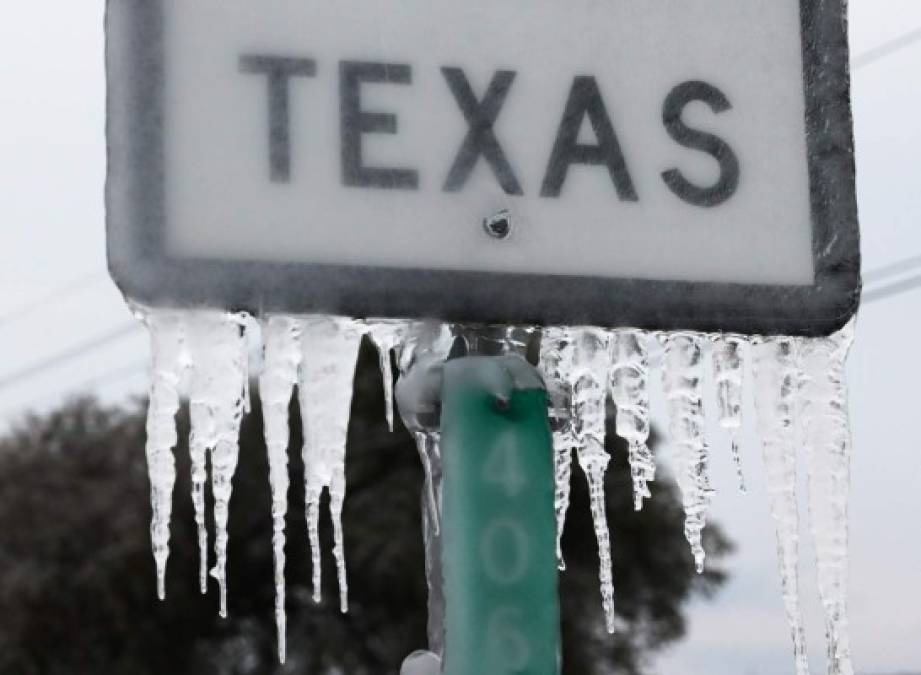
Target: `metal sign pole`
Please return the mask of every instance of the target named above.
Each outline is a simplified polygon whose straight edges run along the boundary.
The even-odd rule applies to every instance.
[[[437,438],[438,453],[422,447],[430,467],[432,495],[423,496],[426,570],[429,582],[429,652],[412,654],[403,665],[402,675],[435,675],[446,657],[444,672],[453,675],[480,673],[550,675],[558,674],[560,647],[553,499],[554,488],[551,437],[547,415],[547,394],[540,376],[524,359],[531,330],[481,329],[462,334],[469,350],[498,356],[461,358],[445,363],[427,350],[404,374],[397,386],[397,399],[404,422],[420,439]]]
[[[513,674],[528,675],[558,675],[560,648],[558,584],[555,544],[556,529],[553,505],[553,465],[546,390],[539,375],[520,357],[470,357],[445,364],[441,419],[443,475],[442,567],[446,616],[445,675]]]

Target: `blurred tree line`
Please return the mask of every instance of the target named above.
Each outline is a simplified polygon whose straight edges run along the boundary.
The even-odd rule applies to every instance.
[[[0,442],[0,672],[4,675],[103,675],[396,674],[405,655],[425,646],[426,598],[420,510],[421,470],[411,438],[401,426],[393,435],[386,428],[376,354],[365,344],[358,366],[349,441],[345,519],[351,610],[346,616],[338,613],[330,529],[324,517],[324,603],[312,603],[303,498],[300,419],[292,405],[290,511],[287,519],[288,663],[276,664],[270,502],[258,399],[242,428],[240,461],[231,502],[229,565],[230,619],[218,619],[216,586],[204,597],[197,588],[198,550],[191,503],[187,444],[180,441],[166,602],[157,602],[149,535],[149,490],[144,457],[145,403],[109,408],[89,399],[78,399],[48,414],[27,417]],[[614,456],[608,478],[608,517],[612,533],[617,611],[624,630],[613,637],[604,632],[598,588],[596,545],[589,514],[587,489],[579,469],[574,467],[572,505],[563,544],[568,568],[561,578],[565,674],[569,675],[642,674],[651,654],[685,633],[684,607],[693,596],[711,596],[725,580],[719,563],[731,546],[714,524],[707,529],[708,571],[698,577],[683,534],[683,511],[673,482],[662,475],[642,513],[634,513],[626,450],[610,429],[609,448]],[[180,438],[188,437],[188,415],[180,416]]]

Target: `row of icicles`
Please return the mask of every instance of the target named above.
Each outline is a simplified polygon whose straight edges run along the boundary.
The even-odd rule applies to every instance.
[[[572,449],[589,483],[592,515],[599,548],[601,593],[608,631],[616,631],[609,534],[605,510],[604,478],[610,458],[605,449],[605,405],[609,395],[617,406],[616,431],[628,444],[636,510],[641,510],[657,468],[647,442],[650,430],[648,385],[651,371],[660,363],[672,438],[678,450],[676,472],[686,514],[685,532],[699,572],[704,571],[705,553],[701,537],[713,492],[708,475],[709,450],[705,435],[703,374],[707,354],[711,358],[719,425],[729,434],[741,485],[744,491],[738,437],[742,429],[742,396],[746,374],[746,351],[750,353],[767,488],[776,525],[784,604],[792,631],[797,675],[808,674],[806,642],[798,596],[798,515],[796,491],[796,455],[802,448],[808,468],[809,510],[818,566],[819,589],[825,612],[830,675],[852,675],[847,618],[847,503],[851,443],[843,365],[854,333],[852,325],[828,338],[754,338],[686,332],[664,333],[584,327],[543,329],[539,365],[548,386],[555,458],[558,543],[568,507]],[[349,611],[341,513],[346,492],[345,455],[355,366],[362,337],[368,336],[379,350],[388,420],[393,429],[393,380],[391,351],[404,373],[421,351],[446,358],[456,335],[452,328],[404,321],[361,321],[329,316],[269,316],[258,327],[249,315],[202,311],[144,310],[141,314],[150,331],[153,350],[147,449],[153,508],[151,531],[160,598],[164,597],[177,438],[175,418],[183,395],[190,399],[192,494],[199,539],[201,592],[207,592],[207,540],[204,493],[210,452],[215,529],[213,576],[220,586],[220,616],[227,616],[227,522],[241,421],[249,406],[249,339],[261,333],[264,358],[259,378],[272,496],[273,541],[279,659],[285,661],[285,522],[288,486],[289,404],[296,390],[304,428],[305,500],[315,602],[320,602],[321,560],[319,542],[320,500],[328,490],[342,612]],[[437,433],[416,436],[424,468],[437,448]],[[435,522],[438,509],[428,474],[425,489]],[[522,345],[511,338],[511,329],[505,351],[518,351]]]

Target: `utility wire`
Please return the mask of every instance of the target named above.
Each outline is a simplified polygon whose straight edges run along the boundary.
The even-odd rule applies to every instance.
[[[921,41],[921,28],[917,28],[877,47],[869,50],[857,56],[852,59],[852,70],[855,71],[863,68],[884,59],[912,46]]]
[[[919,275],[866,291],[863,293],[862,304],[868,304],[921,288],[921,275]]]
[[[921,28],[917,28],[852,58],[852,71],[856,71],[896,54],[921,42]],[[863,292],[862,304],[869,304],[921,288],[921,276],[914,276]],[[864,282],[873,283],[894,276],[910,272],[921,266],[921,256],[915,256],[872,270],[864,275]]]
[[[93,377],[71,386],[67,387],[67,391],[74,394],[104,385],[130,378],[147,370],[148,366],[146,362],[141,361],[114,369],[102,374]],[[49,402],[48,396],[35,399],[31,403],[17,405],[0,413],[0,427],[3,422],[8,422],[24,415],[26,411]]]
[[[140,325],[135,319],[120,325],[105,333],[89,340],[80,343],[46,359],[30,365],[0,378],[0,391],[22,380],[30,378],[84,355],[89,352],[133,334],[139,330]]]
[[[140,373],[144,373],[148,370],[149,364],[145,361],[138,361],[89,378],[80,383],[68,388],[73,391],[79,391],[121,380]]]
[[[921,255],[915,256],[892,263],[863,274],[863,281],[866,283],[874,283],[890,277],[910,272],[921,265]]]
[[[72,280],[57,289],[43,296],[36,300],[24,303],[0,316],[0,328],[19,321],[29,316],[39,309],[64,298],[72,296],[97,283],[105,277],[101,272],[95,272]]]
[[[921,274],[919,270],[921,266],[921,256],[914,256],[871,270],[863,275],[863,281],[873,287],[863,292],[862,303],[868,304],[914,290],[921,287]],[[900,276],[904,278],[883,284],[876,284],[891,278]]]

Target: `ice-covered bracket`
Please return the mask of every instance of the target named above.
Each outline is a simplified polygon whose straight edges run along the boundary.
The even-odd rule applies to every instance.
[[[458,328],[443,329],[421,343],[413,328],[424,317],[450,326],[496,324],[543,327],[540,356],[552,403],[559,522],[567,510],[572,448],[591,486],[603,600],[611,630],[617,626],[602,482],[610,458],[604,448],[606,398],[618,407],[617,431],[627,442],[639,509],[657,468],[649,447],[649,384],[660,369],[687,513],[686,533],[699,568],[705,564],[702,533],[711,496],[704,417],[712,408],[739,458],[743,386],[753,382],[784,582],[800,674],[807,668],[796,590],[798,520],[794,491],[795,453],[801,448],[810,468],[810,501],[833,673],[851,673],[845,609],[846,493],[849,448],[843,366],[860,292],[845,0],[647,2],[436,0],[371,3],[360,0],[107,0],[108,144],[107,218],[109,262],[113,278],[150,327],[154,348],[148,451],[153,489],[153,542],[161,589],[168,552],[176,410],[185,394],[192,408],[193,497],[204,551],[204,492],[209,451],[216,512],[215,575],[224,591],[227,509],[250,376],[259,378],[271,468],[280,651],[284,655],[284,517],[287,487],[287,403],[296,392],[309,425],[305,445],[308,521],[316,563],[319,494],[330,491],[343,610],[347,608],[345,559],[338,516],[345,493],[342,465],[355,354],[365,334],[379,344],[385,371],[395,348],[408,368],[418,348],[445,357]],[[247,374],[246,344],[262,334],[264,371]],[[437,457],[437,433],[418,435],[424,462]],[[508,226],[498,238],[483,227],[500,213]]]

